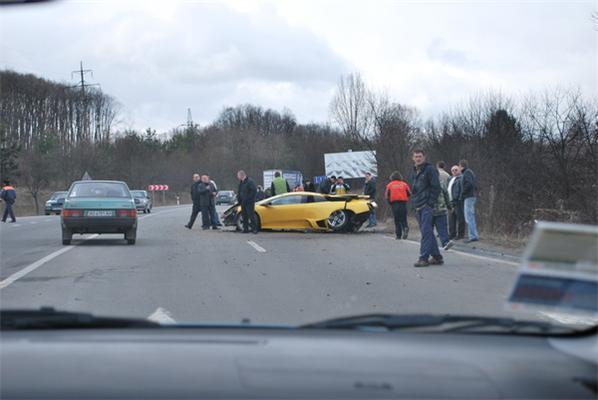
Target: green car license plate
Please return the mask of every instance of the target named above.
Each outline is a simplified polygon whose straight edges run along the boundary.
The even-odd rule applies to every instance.
[[[86,210],[84,215],[88,217],[111,217],[115,215],[115,211],[113,210]]]

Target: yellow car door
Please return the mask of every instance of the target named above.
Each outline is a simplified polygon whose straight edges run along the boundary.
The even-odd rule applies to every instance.
[[[260,205],[260,215],[262,228],[269,229],[304,229],[309,227],[304,215],[305,205],[302,201],[302,195],[292,193],[279,196],[276,196],[266,203]]]

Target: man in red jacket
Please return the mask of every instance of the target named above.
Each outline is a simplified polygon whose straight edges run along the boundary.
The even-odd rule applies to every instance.
[[[403,178],[399,171],[394,171],[390,177],[391,182],[386,186],[385,193],[385,197],[391,206],[394,218],[396,238],[398,240],[403,239],[407,239],[409,230],[407,222],[407,208],[406,208],[411,192],[409,185],[403,181]]]

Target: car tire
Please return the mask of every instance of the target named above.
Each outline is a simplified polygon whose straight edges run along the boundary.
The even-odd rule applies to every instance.
[[[134,245],[136,242],[136,229],[130,229],[126,232],[125,233],[125,239],[129,245]]]
[[[350,213],[345,210],[336,210],[331,213],[327,220],[327,225],[328,223],[329,228],[335,232],[342,232],[347,230],[351,223],[350,220]]]
[[[151,208],[148,208],[147,212],[150,213],[151,213]]]
[[[71,230],[69,229],[63,228],[62,231],[62,244],[65,245],[70,245],[72,240],[72,236],[73,234]]]
[[[236,223],[235,223],[237,232],[238,231],[242,231],[243,229],[243,225],[242,216],[240,213],[236,218]],[[261,221],[259,216],[256,212],[255,214],[254,212],[255,220],[257,223],[257,230],[260,231],[261,229]]]
[[[50,215],[50,212],[45,212],[46,217],[47,216]]]
[[[147,213],[147,209],[144,209],[143,212],[145,215]]]

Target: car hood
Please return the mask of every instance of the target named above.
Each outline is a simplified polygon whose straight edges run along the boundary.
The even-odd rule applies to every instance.
[[[133,208],[135,207],[134,203],[132,199],[116,198],[72,198],[66,200],[64,204],[65,208],[91,208],[98,209]]]

